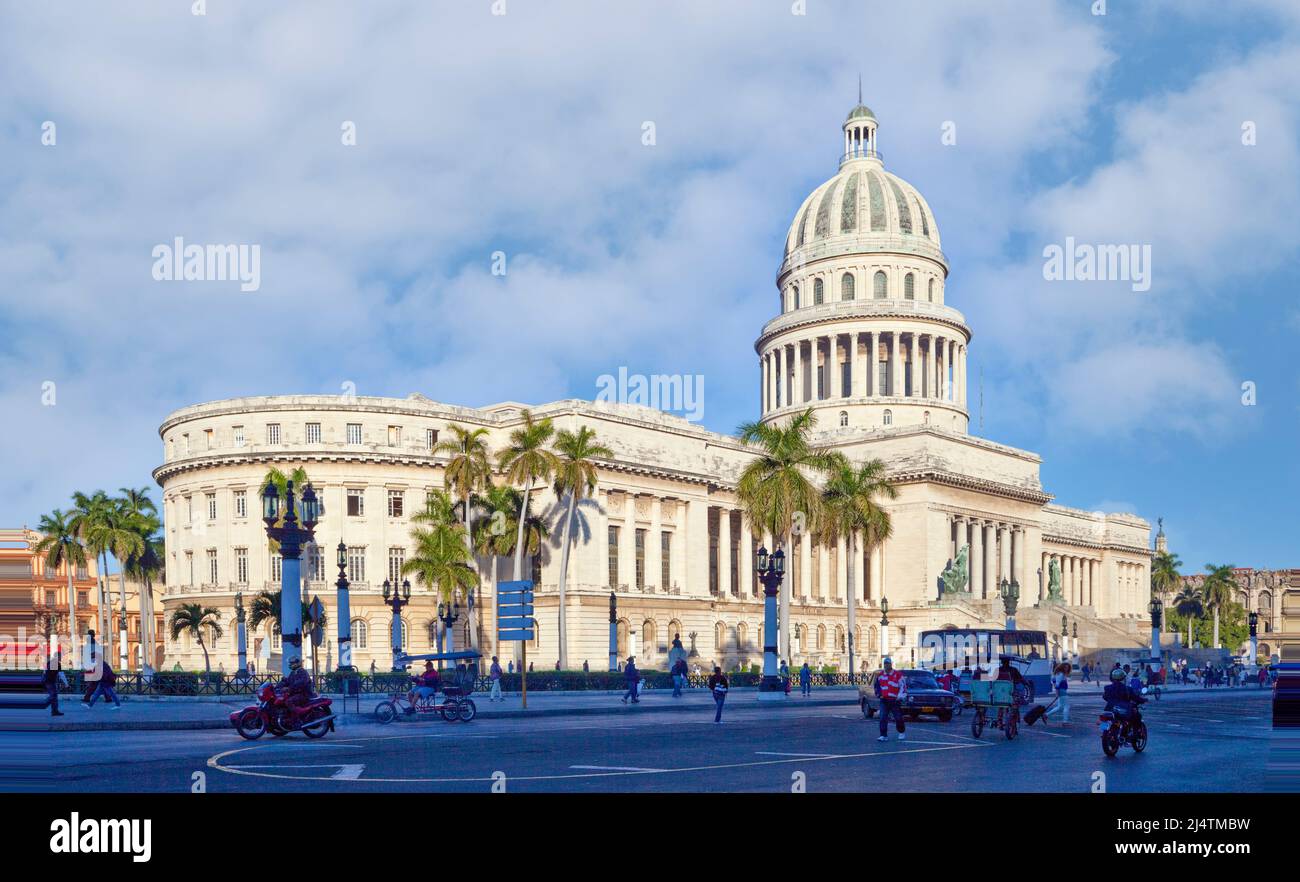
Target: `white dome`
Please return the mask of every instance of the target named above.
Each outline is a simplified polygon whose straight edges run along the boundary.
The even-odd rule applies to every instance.
[[[912,184],[884,170],[877,159],[852,159],[844,164],[839,173],[817,188],[801,205],[787,235],[785,250],[786,257],[801,247],[823,240],[852,237],[874,246],[863,250],[876,250],[882,238],[916,237],[936,248],[941,248],[939,232],[928,204]]]

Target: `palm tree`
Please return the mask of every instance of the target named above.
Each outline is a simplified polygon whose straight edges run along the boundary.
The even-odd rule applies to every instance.
[[[141,550],[128,556],[122,564],[123,573],[128,574],[141,585],[139,611],[140,618],[141,668],[143,673],[151,673],[154,647],[156,641],[152,592],[152,579],[163,571],[165,556],[163,535],[159,532],[162,526],[157,516],[151,513],[142,513],[131,519],[133,527],[142,540]]]
[[[73,493],[72,526],[78,538],[86,549],[94,556],[98,563],[97,584],[98,627],[103,643],[107,645],[110,641],[105,624],[105,586],[108,546],[102,534],[113,503],[101,489],[89,495],[79,492]]]
[[[211,607],[205,607],[198,603],[184,603],[174,610],[170,625],[171,638],[173,642],[179,640],[180,636],[187,632],[196,638],[205,655],[205,673],[210,679],[211,670],[208,649],[204,640],[203,629],[207,628],[215,638],[220,638],[224,632],[220,624],[221,611]]]
[[[469,591],[478,584],[478,576],[469,564],[472,554],[464,539],[464,525],[456,522],[452,500],[444,491],[435,490],[430,493],[425,511],[411,519],[419,525],[412,533],[416,548],[414,555],[402,565],[402,574],[415,574],[418,581],[435,591],[442,600],[450,602],[458,589]]]
[[[555,447],[559,460],[556,472],[555,488],[557,496],[568,496],[564,519],[562,547],[559,574],[558,628],[559,652],[558,659],[562,669],[568,669],[567,646],[566,583],[576,504],[581,497],[588,496],[596,489],[597,471],[593,458],[609,459],[614,456],[611,449],[595,441],[596,432],[583,425],[576,433],[563,429],[557,435]]]
[[[41,516],[37,529],[42,535],[34,549],[36,553],[44,556],[47,571],[56,570],[60,566],[66,567],[66,571],[71,648],[74,662],[78,663],[78,641],[76,611],[76,594],[73,584],[73,567],[86,565],[85,549],[78,540],[73,524],[74,515],[56,509],[50,514]]]
[[[769,531],[774,540],[790,548],[796,524],[803,530],[816,532],[822,513],[821,495],[810,476],[831,474],[845,459],[842,454],[812,447],[808,440],[817,419],[810,408],[795,415],[785,424],[750,422],[741,425],[738,430],[740,441],[758,446],[760,455],[745,466],[738,481],[736,494],[754,529]],[[789,610],[790,588],[788,578],[781,586],[780,607],[779,653],[784,659],[789,657]]]
[[[1198,590],[1190,585],[1185,584],[1175,597],[1173,602],[1175,610],[1187,620],[1187,648],[1191,648],[1192,642],[1192,625],[1194,620],[1202,615],[1204,611],[1202,596]]]
[[[1237,587],[1232,572],[1233,564],[1222,565],[1206,564],[1207,575],[1202,586],[1203,605],[1213,613],[1213,648],[1219,648],[1220,619],[1221,610],[1233,601],[1234,592]]]
[[[454,492],[460,495],[464,528],[464,540],[470,552],[469,564],[475,568],[476,562],[473,552],[473,531],[475,491],[486,490],[492,483],[491,455],[486,440],[489,431],[485,428],[469,429],[453,422],[447,426],[455,438],[442,441],[435,447],[435,453],[444,453],[450,456],[444,472],[444,483]],[[470,629],[476,649],[481,640],[475,630]]]
[[[118,656],[120,671],[128,668],[128,647],[126,613],[125,570],[124,564],[131,556],[143,552],[144,540],[137,528],[138,513],[130,510],[128,500],[115,498],[111,500],[112,506],[103,524],[101,535],[108,549],[119,563],[119,601]]]
[[[1181,584],[1182,578],[1178,571],[1183,564],[1176,554],[1165,552],[1159,552],[1154,557],[1151,568],[1151,583],[1152,595],[1160,597],[1163,604],[1167,597],[1175,592]]]
[[[125,582],[130,559],[137,557],[147,548],[149,540],[162,525],[157,518],[157,509],[150,497],[147,487],[138,488],[120,487],[119,492],[123,495],[118,498],[119,507],[126,520],[126,526],[141,537],[141,550],[133,552],[128,550],[126,559],[119,558],[119,592],[124,622],[126,605]],[[153,641],[152,599],[142,591],[140,598],[140,612],[141,662],[142,670],[148,663],[148,656],[152,651]],[[126,640],[123,634],[122,658],[126,657]],[[140,572],[132,572],[133,577],[142,580]],[[149,616],[146,620],[146,604],[150,607]]]
[[[893,530],[889,516],[876,502],[877,496],[895,500],[898,490],[884,478],[885,466],[880,459],[872,459],[855,467],[847,461],[839,464],[831,474],[823,490],[822,501],[824,512],[821,536],[833,543],[843,536],[848,542],[847,577],[849,672],[853,677],[855,613],[856,602],[854,577],[857,559],[857,538],[860,533],[864,536],[868,549],[886,540]]]
[[[497,454],[498,466],[511,483],[524,486],[516,526],[517,534],[514,552],[515,558],[513,579],[518,582],[523,576],[523,556],[526,543],[524,533],[527,518],[525,514],[532,490],[537,483],[548,481],[558,465],[558,457],[545,446],[555,432],[551,419],[546,418],[536,421],[529,410],[522,411],[523,425],[510,433],[508,446]]]

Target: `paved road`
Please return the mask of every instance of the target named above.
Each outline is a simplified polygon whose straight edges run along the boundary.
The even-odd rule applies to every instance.
[[[1095,726],[1100,697],[1080,694],[1074,701],[1074,723],[1022,728],[1020,737],[1009,743],[997,729],[972,739],[966,714],[947,724],[929,721],[908,725],[908,740],[877,743],[877,723],[865,721],[854,706],[738,710],[727,714],[722,726],[692,714],[617,715],[606,717],[350,726],[315,742],[300,735],[245,743],[231,731],[6,734],[0,748],[21,758],[0,784],[2,789],[188,791],[194,772],[205,772],[208,792],[405,790],[411,791],[485,792],[502,772],[509,792],[772,792],[790,790],[794,774],[801,772],[808,792],[1088,791],[1095,771],[1104,771],[1109,792],[1260,791],[1268,789],[1270,752],[1274,747],[1268,691],[1169,694],[1145,707],[1151,744],[1141,756],[1126,747],[1115,760],[1102,756]]]

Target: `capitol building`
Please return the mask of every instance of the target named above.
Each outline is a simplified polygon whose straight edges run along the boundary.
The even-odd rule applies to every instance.
[[[1150,527],[1135,514],[1086,511],[1059,505],[1041,483],[1039,455],[970,435],[966,364],[973,331],[947,297],[948,264],[936,219],[918,189],[886,170],[877,147],[877,120],[859,103],[844,121],[838,171],[797,206],[780,259],[772,317],[756,334],[753,357],[759,370],[755,401],[762,421],[780,422],[809,407],[817,414],[813,443],[841,451],[854,462],[880,458],[899,496],[883,503],[893,523],[892,537],[854,562],[851,581],[845,542],[822,545],[805,533],[788,552],[790,663],[847,667],[847,606],[855,604],[855,653],[864,669],[879,662],[881,605],[888,598],[888,651],[904,665],[915,658],[918,635],[926,629],[1005,624],[998,586],[1004,578],[1021,586],[1018,626],[1060,633],[1063,614],[1077,633],[1076,650],[1136,646],[1149,640]],[[193,601],[220,609],[228,632],[211,647],[214,668],[235,671],[234,598],[279,589],[279,558],[269,550],[257,496],[268,470],[304,467],[326,508],[315,534],[322,549],[304,554],[304,598],[319,596],[333,621],[336,545],[348,547],[354,665],[388,670],[390,611],[381,598],[384,579],[396,580],[413,547],[411,515],[422,509],[427,491],[443,487],[446,457],[433,451],[450,424],[487,429],[492,451],[503,448],[526,407],[512,401],[478,409],[436,402],[416,393],[405,398],[317,395],[249,397],[195,404],[172,413],[160,425],[164,461],[153,473],[162,490],[166,533],[166,611]],[[598,488],[582,513],[566,586],[569,665],[607,666],[610,592],[617,594],[618,655],[661,668],[677,633],[700,666],[762,664],[763,593],[753,570],[758,543],[736,497],[737,479],[756,451],[739,441],[664,412],[634,405],[565,400],[528,408],[562,430],[589,426],[614,455],[599,462]],[[559,554],[558,501],[549,487],[533,493],[533,510],[552,524],[550,544],[532,561],[538,628],[527,655],[540,671],[556,664]],[[482,634],[485,654],[495,652],[493,610],[497,582],[511,578],[512,559],[480,559],[477,628],[465,614],[457,624],[457,648]],[[418,583],[403,617],[408,652],[430,652],[437,596]],[[166,644],[166,664],[202,669],[202,650],[187,637]],[[969,593],[941,594],[937,585],[950,560],[967,559]],[[280,647],[265,626],[248,636],[249,654],[262,670]],[[1061,601],[1048,604],[1049,573],[1060,568]],[[337,656],[333,624],[320,660]]]

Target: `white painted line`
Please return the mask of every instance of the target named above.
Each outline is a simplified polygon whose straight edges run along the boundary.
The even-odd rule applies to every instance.
[[[632,767],[623,767],[592,765],[573,765],[568,768],[579,770],[608,771],[635,772],[663,772],[668,770],[654,768]]]
[[[838,754],[818,753],[806,753],[784,752],[755,751],[756,755],[780,756],[799,757],[824,757],[835,756]]]
[[[331,776],[332,779],[339,780],[354,780],[359,779],[365,767],[363,764],[347,764],[341,766],[338,772]]]

